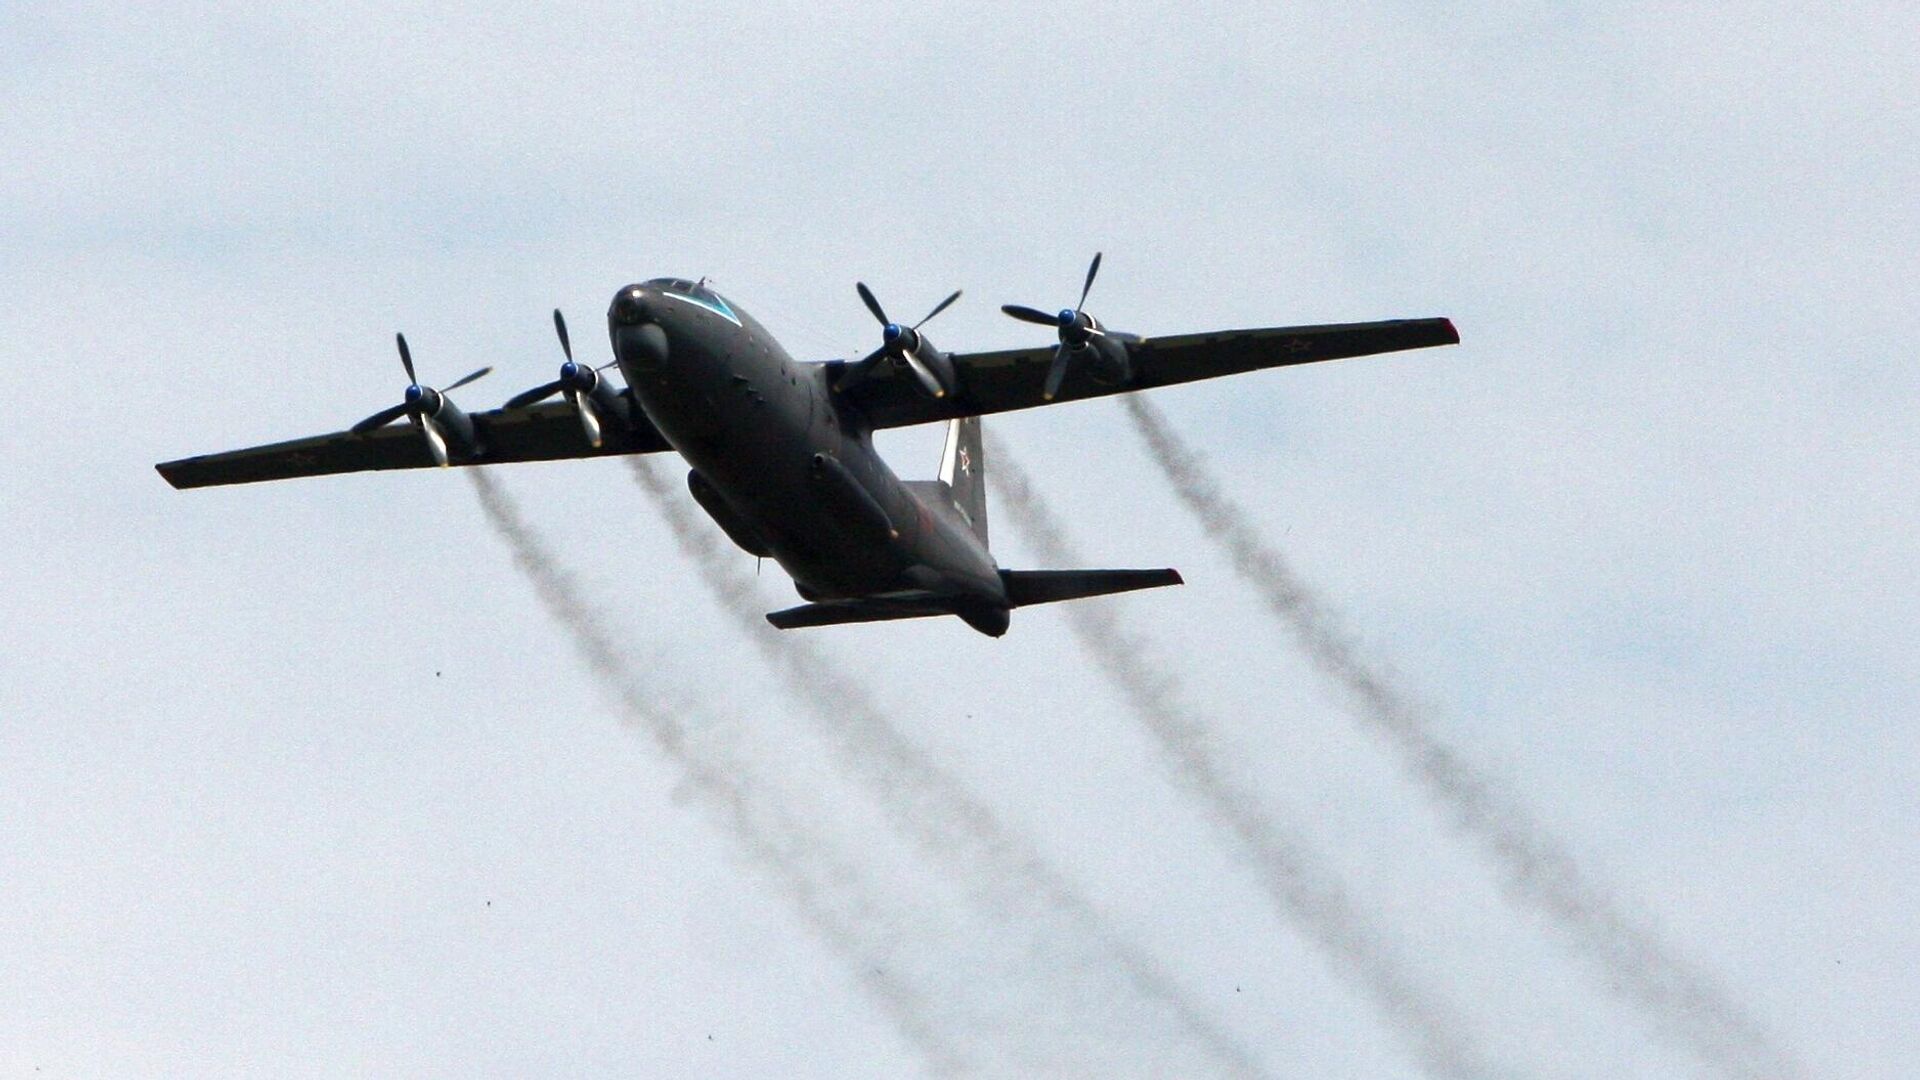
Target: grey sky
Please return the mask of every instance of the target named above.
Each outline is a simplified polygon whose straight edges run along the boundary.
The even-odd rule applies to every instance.
[[[1907,6],[1637,5],[1591,14],[1554,5],[1235,8],[1116,14],[1099,5],[581,7],[512,15],[364,3],[266,16],[246,7],[0,7],[0,389],[13,407],[0,446],[0,954],[0,1071],[76,1075],[641,1073],[894,1076],[921,1063],[854,978],[598,693],[457,478],[419,472],[176,494],[150,471],[155,460],[341,427],[393,400],[403,383],[390,335],[403,328],[428,379],[496,365],[461,401],[482,408],[551,375],[551,307],[565,307],[586,353],[614,288],[653,274],[706,274],[806,359],[870,349],[875,331],[852,282],[907,310],[968,289],[932,335],[942,347],[1002,347],[1034,340],[996,306],[1069,302],[1094,249],[1108,255],[1090,309],[1138,332],[1449,314],[1463,346],[1165,390],[1156,401],[1442,726],[1825,1077],[1894,1077],[1920,1055],[1915,640],[1920,382],[1908,338],[1920,252],[1920,18]],[[1384,751],[1355,732],[1162,485],[1111,401],[990,420],[1102,565],[1179,565],[1188,587],[1112,601],[1217,718],[1249,785],[1312,835],[1501,1061],[1540,1076],[1692,1075],[1535,923],[1502,903],[1485,863],[1450,838]],[[966,779],[1276,1076],[1417,1076],[1368,1004],[1264,904],[1256,877],[1207,829],[1055,612],[1035,610],[998,643],[937,622],[819,632],[927,752]],[[832,835],[907,895],[947,887],[836,770],[735,625],[715,608],[619,462],[569,462],[495,472],[631,637],[635,664],[683,681],[719,672],[710,711],[743,719],[743,749],[844,814]],[[1032,973],[949,989],[984,1026],[1049,1007]],[[937,432],[886,439],[903,475],[931,475]],[[946,701],[912,691],[926,668],[966,670],[978,685]],[[1002,514],[995,535],[1003,563],[1032,562]],[[771,565],[760,585],[769,608],[792,596]]]

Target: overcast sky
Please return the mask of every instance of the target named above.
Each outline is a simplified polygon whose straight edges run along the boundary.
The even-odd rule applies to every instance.
[[[585,6],[517,14],[347,2],[268,16],[249,6],[0,6],[0,505],[0,1073],[57,1075],[903,1075],[930,1061],[704,799],[579,663],[458,475],[424,471],[175,493],[151,471],[154,461],[338,429],[399,398],[398,328],[428,382],[495,365],[460,401],[481,409],[552,375],[556,305],[589,356],[614,289],[652,275],[706,276],[806,360],[860,354],[877,341],[854,281],[902,311],[968,291],[929,331],[943,348],[998,349],[1037,340],[997,305],[1070,303],[1092,252],[1107,254],[1089,309],[1138,333],[1445,314],[1463,345],[1162,390],[1153,399],[1462,752],[1495,773],[1601,878],[1821,1077],[1903,1077],[1920,1057],[1920,672],[1919,378],[1911,329],[1920,297],[1920,19],[1910,5],[1625,5],[1594,15],[1556,4],[1168,8],[980,4]],[[1098,565],[1180,567],[1188,586],[1111,601],[1275,815],[1299,827],[1506,1076],[1711,1076],[1605,993],[1538,915],[1521,911],[1298,655],[1164,486],[1117,403],[1107,400],[990,419]],[[1422,1077],[1419,1061],[1338,966],[1272,908],[1233,846],[1211,829],[1053,609],[991,642],[952,619],[808,632],[931,758],[958,776],[1196,1010],[1273,1076]],[[1039,1065],[1062,1029],[1152,1059],[1126,1003],[1080,993],[1023,937],[966,910],[960,873],[904,843],[810,729],[799,703],[710,596],[621,461],[494,469],[628,643],[634,671],[686,698],[769,790],[803,791],[824,835],[897,910],[902,971],[982,1044],[1024,1031]],[[925,429],[882,439],[903,476],[931,477],[941,436]],[[1005,565],[1035,565],[1012,516],[995,504],[995,550]],[[757,585],[765,609],[793,602],[772,563]]]

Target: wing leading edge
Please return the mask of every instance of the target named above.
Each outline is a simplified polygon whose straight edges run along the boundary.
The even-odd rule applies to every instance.
[[[1123,384],[1106,385],[1096,381],[1080,366],[1069,372],[1052,402],[1041,395],[1055,346],[952,355],[960,392],[938,399],[928,398],[909,380],[882,364],[873,377],[848,393],[875,428],[889,428],[1066,402],[1272,368],[1460,343],[1459,335],[1448,318],[1422,319],[1233,330],[1142,339],[1131,346],[1132,377]]]
[[[355,472],[433,467],[436,463],[418,428],[402,422],[358,435],[345,431],[162,463],[155,468],[174,488],[183,489]],[[638,427],[606,428],[602,446],[596,449],[586,442],[576,410],[567,402],[551,402],[515,409],[471,413],[481,450],[477,456],[452,460],[455,466],[652,453],[671,449],[663,437],[635,413]]]

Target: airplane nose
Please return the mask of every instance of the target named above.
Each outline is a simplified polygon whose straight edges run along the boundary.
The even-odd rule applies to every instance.
[[[653,321],[652,299],[643,287],[636,285],[624,288],[615,296],[608,313],[610,333],[615,354],[625,368],[647,371],[657,370],[666,363],[669,350],[667,335],[660,325]]]
[[[609,312],[609,322],[615,326],[631,326],[646,322],[649,314],[647,300],[643,289],[638,286],[631,286],[617,293]]]
[[[669,352],[669,342],[665,332],[657,323],[643,322],[638,324],[616,325],[613,329],[613,343],[616,355],[624,367],[653,372],[665,365]]]

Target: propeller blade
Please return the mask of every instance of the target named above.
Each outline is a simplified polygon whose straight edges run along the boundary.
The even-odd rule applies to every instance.
[[[399,353],[403,366],[411,384],[416,384],[420,383],[415,373],[408,346],[403,333],[396,333],[396,340]]]
[[[602,445],[602,430],[598,416],[589,396],[571,391],[567,394],[574,405],[582,424],[583,430],[589,444],[598,450]]]
[[[560,310],[556,308],[553,313],[553,318],[556,330],[566,358],[571,362],[572,356],[569,337],[564,318]]]
[[[934,308],[921,320],[912,327],[916,330],[945,310],[960,298],[962,294],[962,290],[955,290],[954,292]]]
[[[1001,310],[1006,314],[1020,321],[1054,327],[1058,326],[1058,314],[1045,313],[1025,305],[1002,305]]]
[[[350,431],[355,434],[361,434],[387,425],[409,411],[409,404],[402,403],[382,410],[353,425]]]
[[[883,326],[891,323],[873,294],[863,282],[857,282],[856,289],[868,309]]]
[[[1063,346],[1057,346],[1043,388],[1043,400],[1050,402],[1056,397],[1067,369],[1068,361],[1068,350]]]
[[[532,404],[550,397],[564,388],[561,382],[555,381],[524,392],[508,400],[504,407],[510,409],[520,408]]]
[[[906,362],[927,392],[936,399],[945,397],[946,390],[932,370],[921,360],[917,353],[910,352],[905,355]]]
[[[416,414],[414,418],[421,428],[427,442],[429,450],[438,466],[446,468],[449,464],[449,456],[446,442],[435,421],[423,414]]]
[[[471,383],[483,377],[492,371],[491,365],[472,372],[453,383],[441,389],[442,393],[454,390]]]
[[[1102,253],[1097,252],[1091,262],[1081,296],[1074,309],[1076,318],[1083,307],[1088,294],[1094,281],[1101,263]]]

